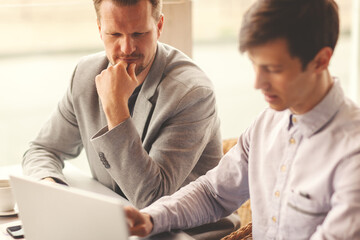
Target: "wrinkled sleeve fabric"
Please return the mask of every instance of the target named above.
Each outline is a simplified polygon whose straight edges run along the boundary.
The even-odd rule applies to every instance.
[[[248,143],[249,139],[246,132],[239,138],[238,142],[221,160],[219,165],[194,182],[182,188],[173,195],[163,197],[148,207],[142,210],[152,216],[154,222],[154,226],[152,234],[168,231],[172,229],[185,229],[216,221],[221,218],[230,214],[249,198],[248,173],[248,163],[247,159],[248,153]]]
[[[66,183],[66,180],[62,172],[64,165],[64,160],[77,157],[80,153],[83,147],[77,121],[76,117],[74,113],[71,90],[72,92],[72,87],[70,86],[63,98],[59,103],[57,108],[48,121],[43,126],[35,140],[30,143],[30,147],[25,153],[23,157],[23,170],[25,175],[30,175],[38,179],[41,179],[47,177],[52,177],[61,182]]]
[[[212,89],[205,87],[195,87],[184,94],[178,101],[173,111],[173,115],[167,116],[167,120],[163,124],[159,133],[153,141],[151,148],[147,151],[144,147],[131,117],[110,131],[106,127],[98,132],[91,140],[91,142],[96,152],[102,152],[109,163],[108,172],[116,182],[126,196],[133,204],[139,208],[143,208],[162,196],[174,193],[184,182],[194,168],[203,152],[217,128],[218,121],[215,106],[215,97]],[[168,101],[174,101],[172,98]]]

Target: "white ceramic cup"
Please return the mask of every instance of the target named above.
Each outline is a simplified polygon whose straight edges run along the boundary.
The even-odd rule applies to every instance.
[[[0,179],[0,212],[4,212],[11,211],[14,209],[15,204],[15,200],[12,191],[12,187],[11,189],[10,183],[8,179]]]

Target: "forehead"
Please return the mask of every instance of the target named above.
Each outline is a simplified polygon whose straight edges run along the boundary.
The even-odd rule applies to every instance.
[[[124,27],[128,26],[135,27],[141,27],[141,26],[145,27],[151,23],[154,23],[152,15],[152,6],[150,2],[145,0],[140,0],[136,5],[125,6],[118,4],[111,0],[106,0],[99,6],[100,19],[101,23],[111,23],[112,25],[116,25],[120,27]]]
[[[254,62],[260,64],[266,64],[264,63],[273,64],[281,64],[296,59],[290,55],[287,40],[282,38],[272,40],[260,45],[255,46],[248,49],[248,54],[250,59]]]

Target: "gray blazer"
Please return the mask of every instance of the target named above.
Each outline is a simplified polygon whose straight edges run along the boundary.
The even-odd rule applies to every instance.
[[[109,63],[104,52],[85,57],[78,64],[73,74],[71,84],[56,110],[48,121],[43,127],[35,140],[30,143],[30,147],[24,155],[23,166],[25,174],[40,178],[51,176],[67,183],[61,171],[64,166],[64,160],[78,156],[82,149],[85,149],[93,177],[106,186],[114,190],[118,185],[128,199],[137,207],[143,208],[162,196],[171,194],[181,187],[187,184],[217,165],[222,155],[221,138],[213,88],[207,76],[187,57],[176,49],[158,42],[156,57],[149,73],[144,82],[134,107],[133,116],[109,131],[106,126],[107,122],[95,86],[95,78],[100,72],[108,67]]]

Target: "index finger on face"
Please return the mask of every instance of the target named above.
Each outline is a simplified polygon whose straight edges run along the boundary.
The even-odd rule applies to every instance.
[[[127,69],[128,65],[128,63],[124,61],[120,61],[118,62],[114,65],[114,69],[115,68]]]
[[[130,65],[129,63],[128,69],[128,73],[131,77],[132,79],[136,79],[136,63],[131,63]]]

